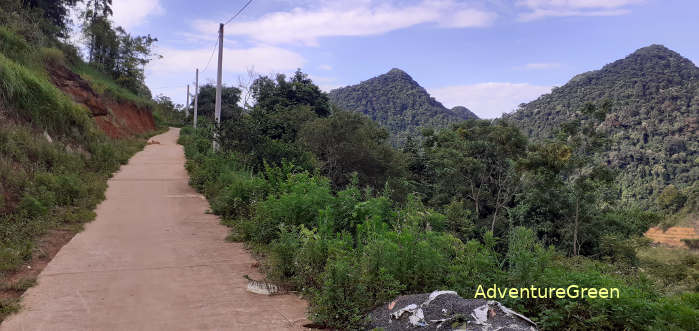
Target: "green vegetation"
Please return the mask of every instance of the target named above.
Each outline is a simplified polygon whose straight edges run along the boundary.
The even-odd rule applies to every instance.
[[[114,82],[138,95],[148,99],[152,97],[149,90],[145,84],[144,67],[154,58],[159,56],[152,53],[152,47],[158,40],[150,35],[142,36],[133,36],[120,26],[114,27],[110,17],[113,13],[111,8],[112,0],[85,0],[86,5],[84,11],[80,14],[83,35],[86,41],[88,63],[100,71],[109,75]]]
[[[168,127],[181,127],[186,124],[189,119],[182,105],[175,105],[169,97],[163,95],[159,95],[152,100],[154,104],[153,108],[153,116],[157,127],[163,128]]]
[[[336,89],[330,92],[328,96],[331,102],[343,109],[363,113],[388,130],[392,135],[391,140],[394,145],[401,145],[410,137],[419,136],[420,130],[428,127],[435,128],[445,128],[454,123],[465,120],[478,118],[477,116],[464,107],[459,107],[449,110],[433,98],[416,82],[404,71],[394,68],[387,73],[355,85]]]
[[[522,104],[516,112],[505,116],[529,135],[537,139],[552,137],[562,124],[572,119],[586,119],[588,115],[575,112],[588,103],[600,103],[608,99],[613,109],[602,124],[607,130],[607,136],[611,141],[609,147],[597,156],[601,161],[620,171],[618,180],[622,202],[628,205],[639,204],[643,208],[654,207],[654,201],[668,185],[674,185],[680,191],[699,182],[699,137],[697,133],[697,118],[699,107],[699,69],[691,61],[660,45],[653,45],[638,50],[625,58],[606,65],[602,69],[581,74],[574,77],[565,85],[527,104]]]
[[[244,241],[263,258],[264,269],[271,280],[302,293],[310,303],[310,318],[320,324],[343,329],[361,329],[368,311],[400,294],[452,289],[467,298],[474,298],[478,285],[506,287],[565,287],[570,286],[619,288],[620,299],[565,298],[531,299],[504,298],[499,300],[536,321],[544,329],[697,329],[699,302],[693,269],[684,269],[673,278],[658,273],[675,262],[657,264],[651,272],[639,269],[652,266],[649,259],[640,259],[636,252],[644,249],[648,243],[640,238],[650,225],[659,222],[658,215],[615,204],[620,199],[613,187],[615,173],[592,156],[595,150],[604,146],[604,129],[596,125],[610,110],[608,104],[588,105],[582,110],[596,118],[564,125],[553,140],[531,144],[515,127],[504,121],[470,120],[439,131],[425,130],[421,145],[409,138],[402,152],[389,147],[386,133],[363,115],[326,107],[327,100],[300,71],[292,77],[261,78],[256,84],[256,103],[248,109],[237,109],[233,117],[218,128],[203,124],[196,130],[183,128],[179,142],[184,145],[191,184],[207,196],[215,213],[232,229],[231,239]],[[214,153],[211,142],[217,130],[221,149]]]
[[[32,1],[0,0],[0,84],[0,281],[0,320],[20,307],[16,297],[35,282],[26,280],[11,284],[6,283],[7,277],[30,261],[36,250],[37,239],[53,228],[78,232],[84,223],[96,217],[93,210],[104,197],[107,179],[137,151],[144,146],[146,137],[134,137],[116,140],[108,137],[98,128],[88,108],[75,102],[51,83],[49,68],[63,66],[75,69],[90,80],[97,91],[117,102],[123,99],[142,105],[153,104],[151,100],[145,99],[82,61],[74,48],[55,39],[65,32],[65,25],[58,25],[53,21],[65,19],[66,9],[76,1]],[[44,27],[52,26],[56,29],[36,30],[36,26]]]
[[[11,271],[31,257],[33,239],[47,230],[58,226],[83,223],[93,217],[91,211],[102,198],[105,187],[105,179],[143,145],[143,139],[122,140],[118,141],[109,139],[100,132],[90,117],[87,108],[74,103],[48,80],[47,75],[39,64],[41,59],[26,60],[29,56],[22,57],[27,64],[20,63],[0,54],[0,79],[3,83],[0,89],[3,123],[0,127],[0,190],[2,213],[0,224],[0,241],[2,245],[0,252],[0,273]],[[0,29],[6,35],[12,35],[6,30]]]

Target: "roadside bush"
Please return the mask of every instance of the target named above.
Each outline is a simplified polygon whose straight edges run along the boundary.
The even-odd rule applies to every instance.
[[[281,184],[281,194],[270,196],[256,206],[255,226],[251,233],[247,233],[247,238],[260,243],[268,243],[275,239],[280,225],[299,225],[303,224],[309,227],[317,227],[319,211],[325,208],[333,199],[328,180],[317,176],[312,176],[308,172],[290,175],[288,179]]]
[[[264,199],[268,190],[268,185],[265,180],[245,171],[230,171],[222,174],[218,179],[220,183],[225,183],[225,186],[217,194],[212,197],[211,204],[212,211],[217,214],[230,219],[235,219],[243,217],[252,217],[252,209],[256,203]]]
[[[352,330],[361,329],[365,324],[364,316],[370,301],[365,283],[361,281],[361,271],[356,267],[359,262],[350,255],[343,255],[330,260],[327,264],[321,277],[323,281],[321,287],[312,289],[309,312],[312,319],[324,325],[331,326],[342,329]]]

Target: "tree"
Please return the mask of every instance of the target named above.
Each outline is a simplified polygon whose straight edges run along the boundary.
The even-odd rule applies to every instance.
[[[581,219],[592,214],[599,209],[597,203],[603,200],[605,189],[610,186],[615,176],[609,167],[596,161],[595,154],[604,150],[608,142],[599,126],[611,109],[611,102],[605,100],[600,107],[590,103],[586,104],[581,111],[583,119],[572,121],[564,124],[559,135],[559,139],[566,139],[566,143],[571,152],[565,169],[565,173],[573,202],[573,234],[572,245],[573,255],[579,255],[580,247],[579,233]]]
[[[240,89],[223,85],[221,92],[221,121],[224,122],[241,115],[242,110],[238,105],[241,93]],[[206,84],[199,87],[198,106],[198,117],[203,118],[207,118],[213,122],[215,115],[215,104],[216,86],[212,84]],[[191,110],[193,107],[193,99],[190,105]]]
[[[118,45],[117,51],[112,68],[112,75],[120,85],[140,95],[149,94],[148,90],[144,83],[145,78],[144,67],[154,58],[159,58],[160,56],[152,52],[152,46],[159,40],[150,35],[133,37],[121,27],[115,28]]]
[[[509,218],[512,225],[529,227],[535,230],[540,240],[546,245],[562,246],[566,230],[565,222],[568,218],[570,209],[568,190],[563,173],[571,154],[570,146],[558,141],[548,141],[539,143],[528,146],[527,154],[517,162],[516,167],[521,179],[521,190],[515,194],[515,207],[508,209]]]
[[[150,98],[151,94],[144,82],[144,68],[152,59],[161,57],[152,51],[154,45],[158,40],[150,35],[140,36],[133,36],[121,27],[114,27],[110,17],[112,15],[111,0],[88,0],[85,9],[81,15],[83,21],[82,26],[82,32],[88,48],[88,62],[112,77],[123,87],[139,95]]]
[[[256,169],[263,169],[265,163],[273,165],[280,165],[286,161],[305,169],[313,168],[312,155],[297,142],[299,132],[304,124],[317,118],[327,116],[330,112],[330,106],[327,100],[327,96],[301,71],[297,71],[294,76],[288,79],[283,74],[276,75],[274,79],[266,76],[261,76],[255,79],[248,90],[255,102],[251,108],[244,111],[238,108],[239,114],[234,121],[225,121],[221,133],[221,145],[225,150],[237,152],[251,166]],[[240,95],[240,90],[237,90],[236,103]],[[200,94],[200,104],[203,96]]]
[[[299,141],[317,156],[320,161],[323,174],[330,178],[335,187],[342,187],[349,183],[353,173],[357,173],[361,184],[370,185],[376,188],[382,188],[389,178],[403,177],[403,164],[399,153],[394,150],[387,144],[388,132],[363,115],[355,112],[335,111],[329,118],[319,118],[304,125],[299,134]]]
[[[69,9],[83,0],[23,0],[24,3],[28,8],[41,10],[43,16],[50,24],[51,28],[46,28],[48,34],[56,37],[67,38],[68,26],[70,22],[69,15]]]
[[[254,81],[251,88],[253,97],[256,102],[256,109],[264,110],[266,112],[273,112],[280,108],[286,108],[294,106],[303,105],[310,107],[310,110],[320,117],[326,117],[330,115],[331,111],[327,95],[323,92],[299,69],[294,74],[291,78],[287,80],[285,75],[281,74],[276,75],[275,79],[268,77],[260,77]]]
[[[91,64],[97,51],[104,47],[104,43],[100,43],[100,35],[104,34],[111,30],[111,25],[109,22],[109,18],[113,13],[111,8],[112,0],[87,0],[85,10],[81,13],[81,17],[83,20],[82,29],[83,27],[83,33],[88,40],[88,59]]]
[[[490,229],[494,231],[501,209],[511,202],[517,187],[517,176],[514,170],[514,164],[526,151],[527,140],[516,128],[505,122],[500,121],[495,123],[485,120],[470,120],[455,125],[449,130],[443,130],[436,134],[426,131],[425,151],[429,176],[431,183],[431,195],[432,203],[442,205],[454,199],[467,199],[472,202],[474,209],[474,217],[479,220],[484,216],[490,219]]]
[[[657,198],[657,203],[660,208],[671,212],[675,212],[681,208],[684,204],[687,199],[687,197],[678,190],[675,185],[669,184],[671,185],[666,186]]]

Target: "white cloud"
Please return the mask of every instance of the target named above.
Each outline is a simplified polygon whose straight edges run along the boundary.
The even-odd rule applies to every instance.
[[[252,68],[257,72],[281,72],[298,69],[304,65],[305,59],[297,53],[281,48],[270,46],[258,46],[250,48],[224,48],[223,67],[223,72],[243,73]],[[153,72],[162,74],[180,72],[191,72],[198,66],[202,72],[203,66],[209,63],[208,72],[214,72],[217,65],[217,57],[215,53],[211,59],[212,52],[211,48],[188,50],[165,48],[161,48],[156,51],[163,56],[163,59],[153,61],[147,68]]]
[[[337,80],[337,78],[333,77],[319,76],[315,75],[311,75],[309,76],[312,80],[322,91],[329,92],[330,90],[338,88],[342,86]]]
[[[440,22],[440,25],[444,27],[453,28],[480,27],[491,25],[497,16],[495,13],[473,9],[463,9],[444,16],[444,20]]]
[[[333,69],[333,67],[327,64],[320,64],[318,68],[322,70],[324,70],[328,71]]]
[[[533,70],[542,70],[553,69],[561,67],[561,64],[556,62],[542,62],[538,63],[529,63],[521,67],[522,69]]]
[[[543,94],[550,92],[552,87],[535,85],[524,83],[492,82],[467,85],[449,86],[445,87],[429,89],[429,93],[449,108],[460,105],[468,108],[482,118],[495,118],[513,110],[521,103],[531,101]]]
[[[474,8],[453,0],[442,0],[440,1],[425,1],[409,6],[398,6],[391,4],[377,4],[373,1],[353,2],[322,2],[318,8],[295,8],[289,11],[269,13],[255,20],[230,23],[225,29],[227,35],[242,35],[257,41],[271,44],[294,43],[316,46],[319,38],[334,36],[357,36],[376,35],[421,24],[429,23],[446,28],[482,27],[491,25],[497,16],[495,13]],[[217,32],[218,23],[210,20],[198,20],[193,23],[196,30],[206,33]]]
[[[615,16],[627,14],[631,11],[627,8],[631,5],[638,4],[644,0],[519,0],[516,5],[529,9],[531,11],[519,14],[519,20],[524,21],[531,21],[547,17],[582,16]]]
[[[141,24],[144,23],[148,16],[164,14],[164,10],[159,0],[115,0],[112,6],[114,14],[112,18],[116,24],[128,29]]]

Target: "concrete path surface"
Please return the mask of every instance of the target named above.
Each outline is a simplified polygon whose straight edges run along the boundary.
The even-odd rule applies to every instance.
[[[21,312],[11,316],[0,326],[0,330],[266,330],[304,329],[306,303],[295,295],[267,296],[246,292],[247,281],[242,276],[261,277],[252,266],[255,261],[243,248],[241,244],[224,242],[229,230],[220,224],[216,216],[204,213],[210,207],[205,199],[189,186],[182,146],[175,144],[180,130],[171,128],[167,133],[151,138],[161,144],[151,144],[137,154],[110,180],[105,201],[98,206],[96,219],[64,246],[39,276],[37,285],[23,294]]]

